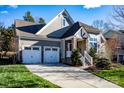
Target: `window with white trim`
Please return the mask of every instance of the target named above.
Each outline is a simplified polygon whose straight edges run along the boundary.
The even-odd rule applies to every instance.
[[[31,50],[31,47],[24,47],[25,50]]]
[[[73,44],[69,43],[67,45],[67,51],[71,51],[72,49],[72,45]]]
[[[90,37],[89,42],[92,48],[93,47],[97,49],[97,38],[93,37]]]
[[[62,23],[63,26],[66,26],[66,22],[65,18],[63,18]]]

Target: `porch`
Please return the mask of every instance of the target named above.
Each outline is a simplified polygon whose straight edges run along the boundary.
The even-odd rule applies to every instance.
[[[65,58],[64,62],[68,64],[72,64],[71,58],[72,52],[74,49],[79,49],[80,51],[80,59],[82,63],[83,67],[88,67],[93,65],[93,58],[89,55],[87,51],[88,51],[88,39],[87,38],[83,38],[71,37],[73,38],[68,38],[64,40],[65,46]]]

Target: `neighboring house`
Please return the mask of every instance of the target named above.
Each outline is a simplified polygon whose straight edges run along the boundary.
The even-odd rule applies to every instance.
[[[112,55],[112,59],[115,61],[120,62],[124,62],[124,33],[122,31],[118,31],[110,30],[105,33],[104,34],[105,39],[106,37],[107,43],[107,44],[109,48],[111,51]]]
[[[74,22],[70,15],[69,14],[66,10],[64,10],[61,12],[47,24],[46,25],[42,24],[37,24],[29,22],[19,20],[15,20],[15,26],[17,41],[17,48],[18,60],[22,62],[23,63],[57,63],[61,62],[64,63],[71,64],[71,54],[73,50],[78,48],[81,50],[82,60],[84,66],[89,65],[87,64],[92,65],[92,58],[88,53],[89,50],[92,46],[97,48],[97,52],[99,53],[101,48],[102,48],[102,42],[103,44],[105,40],[103,36],[99,30],[97,29],[80,22]]]

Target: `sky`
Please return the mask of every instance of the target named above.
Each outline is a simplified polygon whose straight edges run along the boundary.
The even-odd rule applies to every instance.
[[[24,16],[26,11],[30,11],[33,17],[37,19],[37,18],[41,17],[45,19],[46,23],[47,23],[53,18],[60,12],[64,9],[65,9],[69,12],[70,16],[74,19],[75,22],[78,21],[85,23],[89,25],[92,25],[92,22],[95,20],[101,20],[108,21],[109,18],[112,17],[113,10],[113,6],[102,6],[91,8],[87,8],[81,5],[29,5],[9,6],[0,5],[0,22],[5,23],[3,24],[7,27],[11,25],[14,21],[15,19],[19,19],[23,20],[23,16]]]

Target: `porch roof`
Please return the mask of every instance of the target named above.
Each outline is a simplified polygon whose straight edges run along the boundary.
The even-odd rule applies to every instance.
[[[65,37],[73,36],[82,26],[86,31],[88,33],[95,34],[99,34],[100,32],[101,31],[96,28],[93,28],[93,27],[86,24],[79,22],[77,22],[73,24],[70,28],[71,29],[68,29],[64,35],[63,34],[62,38],[67,38]]]

